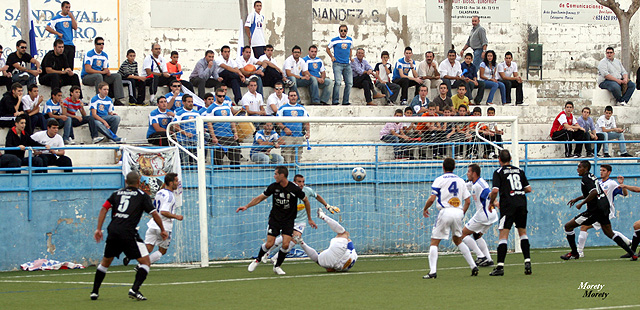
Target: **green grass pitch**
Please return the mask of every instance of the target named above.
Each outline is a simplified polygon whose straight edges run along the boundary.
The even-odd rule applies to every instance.
[[[437,280],[422,280],[428,269],[428,260],[426,256],[361,257],[349,273],[328,273],[309,260],[286,260],[283,266],[287,276],[275,276],[270,265],[261,265],[252,273],[247,272],[247,263],[214,264],[208,268],[152,266],[151,272],[141,290],[149,300],[140,302],[129,299],[126,295],[135,275],[131,267],[111,267],[100,291],[100,298],[96,301],[89,300],[95,269],[34,272],[17,271],[0,273],[0,309],[204,309],[208,307],[222,309],[425,309],[640,309],[640,288],[638,280],[640,273],[640,263],[618,258],[623,252],[618,248],[586,248],[586,257],[576,261],[560,261],[559,256],[566,253],[565,249],[532,250],[533,275],[524,276],[522,254],[508,253],[504,277],[492,277],[488,275],[492,268],[481,268],[479,277],[471,277],[469,268],[460,254],[440,255]],[[588,290],[579,287],[586,281],[590,285],[605,285],[601,290],[594,289],[592,293],[601,293],[595,297],[584,297]]]

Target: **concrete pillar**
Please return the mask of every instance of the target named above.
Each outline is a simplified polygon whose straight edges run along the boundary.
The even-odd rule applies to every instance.
[[[285,60],[291,53],[292,47],[296,45],[300,46],[302,51],[302,55],[306,55],[308,48],[313,42],[313,37],[308,35],[313,33],[312,23],[313,19],[312,0],[298,0],[296,1],[285,1],[285,25],[284,29],[285,45]]]

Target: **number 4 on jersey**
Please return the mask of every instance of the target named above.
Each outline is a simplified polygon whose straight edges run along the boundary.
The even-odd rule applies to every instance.
[[[457,196],[458,196],[459,191],[457,187],[457,182],[452,182],[450,186],[449,185],[448,190],[452,195]]]

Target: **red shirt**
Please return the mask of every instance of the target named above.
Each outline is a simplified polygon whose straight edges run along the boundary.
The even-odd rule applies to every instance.
[[[175,65],[170,62],[168,62],[167,65],[167,69],[168,73],[176,73],[182,71],[181,66],[179,63],[176,63]],[[181,75],[177,75],[175,76],[177,80],[181,80]]]
[[[550,136],[552,136],[554,132],[565,129],[564,128],[563,124],[567,123],[570,125],[578,124],[576,118],[575,120],[572,114],[566,114],[565,111],[561,111],[556,117],[554,121],[550,132]]]

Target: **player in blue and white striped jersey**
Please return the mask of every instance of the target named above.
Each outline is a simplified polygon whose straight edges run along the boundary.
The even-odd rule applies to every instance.
[[[429,254],[429,263],[430,269],[429,273],[422,278],[426,279],[435,279],[437,276],[438,247],[441,240],[449,238],[450,231],[453,230],[452,240],[459,249],[472,270],[472,276],[477,276],[478,270],[467,245],[462,242],[463,218],[470,204],[470,194],[463,180],[453,173],[455,166],[455,160],[451,158],[446,158],[443,162],[443,166],[444,174],[435,179],[432,185],[432,189],[431,194],[423,209],[423,216],[428,218],[430,214],[428,210],[433,203],[437,201],[437,207],[439,211],[436,222],[432,230],[430,251]]]
[[[484,179],[480,177],[481,173],[481,169],[479,165],[475,164],[471,164],[468,168],[467,177],[469,181],[466,185],[470,187],[471,196],[474,202],[476,209],[474,216],[468,221],[463,229],[462,240],[477,256],[476,264],[481,267],[490,266],[494,264],[491,257],[486,241],[481,237],[486,233],[493,223],[498,222],[498,216],[497,211],[489,206],[489,195],[491,190],[488,184]]]
[[[309,123],[279,123],[278,125],[281,130],[283,141],[288,145],[302,145],[305,138],[309,140],[310,134],[310,127]],[[296,103],[298,100],[297,92],[293,90],[289,90],[288,96],[289,102],[278,109],[277,116],[298,117],[310,117],[306,110],[302,105]],[[295,161],[295,148],[283,148],[282,155],[287,163],[291,163]],[[299,157],[302,153],[304,148],[298,147],[297,152]]]

